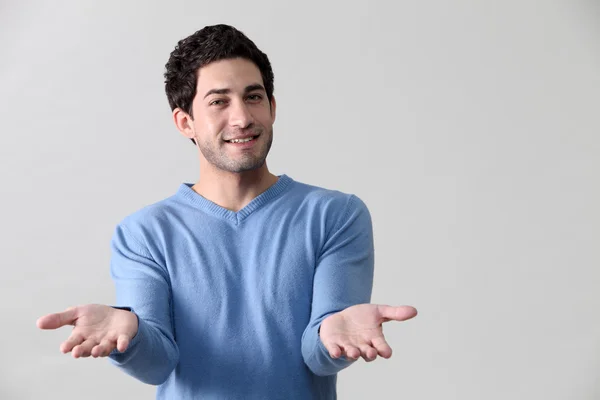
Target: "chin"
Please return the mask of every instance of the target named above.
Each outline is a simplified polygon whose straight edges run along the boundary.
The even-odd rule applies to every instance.
[[[235,172],[239,173],[243,172],[247,172],[259,169],[265,164],[265,160],[261,161],[263,162],[258,163],[238,165],[233,168],[232,168],[231,172]]]

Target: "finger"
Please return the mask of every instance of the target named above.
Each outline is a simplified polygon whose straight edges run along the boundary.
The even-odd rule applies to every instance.
[[[90,339],[85,340],[82,344],[75,346],[72,351],[73,358],[88,357],[92,354],[91,353],[92,348],[98,344],[98,341],[90,338]]]
[[[117,346],[116,346],[119,352],[124,352],[127,348],[129,346],[130,340],[128,336],[126,335],[120,335],[117,340]]]
[[[112,340],[104,339],[101,343],[94,347],[91,352],[91,356],[95,358],[100,357],[105,357],[109,355],[116,347],[116,341]]]
[[[392,348],[391,348],[383,337],[379,337],[372,340],[372,346],[376,349],[378,354],[382,357],[387,359],[391,357],[392,353]]]
[[[378,305],[378,310],[380,314],[384,319],[388,320],[403,321],[411,319],[417,315],[417,311],[414,307],[408,306],[396,306],[382,305]]]
[[[73,350],[74,347],[81,344],[84,340],[84,339],[81,335],[75,334],[69,337],[66,341],[62,343],[60,347],[60,351],[63,353],[67,353]]]
[[[348,344],[343,346],[346,357],[347,358],[351,360],[355,360],[359,358],[360,356],[360,350],[356,347],[352,345]]]
[[[56,329],[66,325],[73,325],[77,317],[77,307],[71,307],[66,310],[62,312],[50,314],[43,316],[38,319],[36,323],[38,328],[43,329]]]
[[[377,355],[377,350],[370,346],[366,344],[360,346],[360,350],[362,358],[367,362],[370,362],[376,359]]]
[[[105,339],[100,342],[102,343],[100,343],[93,348],[92,347],[91,356],[95,358],[100,357],[105,357],[109,355],[115,348],[117,343],[113,340]]]
[[[334,344],[327,344],[323,343],[328,351],[330,355],[333,359],[336,359],[342,356],[342,350],[338,345]]]

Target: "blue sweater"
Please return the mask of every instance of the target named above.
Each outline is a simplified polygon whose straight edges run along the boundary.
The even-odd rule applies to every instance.
[[[157,386],[157,398],[172,400],[199,399],[336,399],[336,374],[352,362],[344,358],[332,359],[320,339],[318,329],[323,319],[352,305],[370,302],[374,264],[373,234],[370,214],[364,203],[356,196],[300,183],[282,174],[276,183],[236,213],[221,207],[194,192],[189,183],[182,183],[174,195],[132,213],[118,224],[111,242],[111,275],[116,286],[117,306],[130,307],[139,319],[138,331],[125,352],[113,351],[109,357],[112,363],[125,372],[143,382]]]

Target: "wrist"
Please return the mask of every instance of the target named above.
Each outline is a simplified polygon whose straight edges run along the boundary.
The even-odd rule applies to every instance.
[[[132,339],[137,334],[139,327],[139,318],[131,307],[113,307],[117,315],[119,315],[118,319],[120,320],[126,334]]]

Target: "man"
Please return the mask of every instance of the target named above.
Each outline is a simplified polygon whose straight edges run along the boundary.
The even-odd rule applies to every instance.
[[[371,219],[367,207],[358,197],[297,182],[286,175],[277,176],[268,171],[266,160],[273,138],[276,104],[273,94],[273,73],[268,58],[243,33],[228,25],[208,26],[179,42],[166,65],[166,91],[177,129],[198,147],[201,176],[195,185],[183,183],[174,195],[129,215],[118,224],[111,242],[111,274],[116,286],[117,306],[85,305],[41,317],[37,324],[42,330],[74,325],[71,335],[61,346],[61,351],[79,357],[108,357],[114,365],[141,381],[158,386],[157,399],[336,399],[336,374],[362,356],[365,361],[390,357],[392,351],[382,335],[382,323],[391,320],[403,321],[416,315],[415,308],[369,304],[373,281],[374,255]]]

